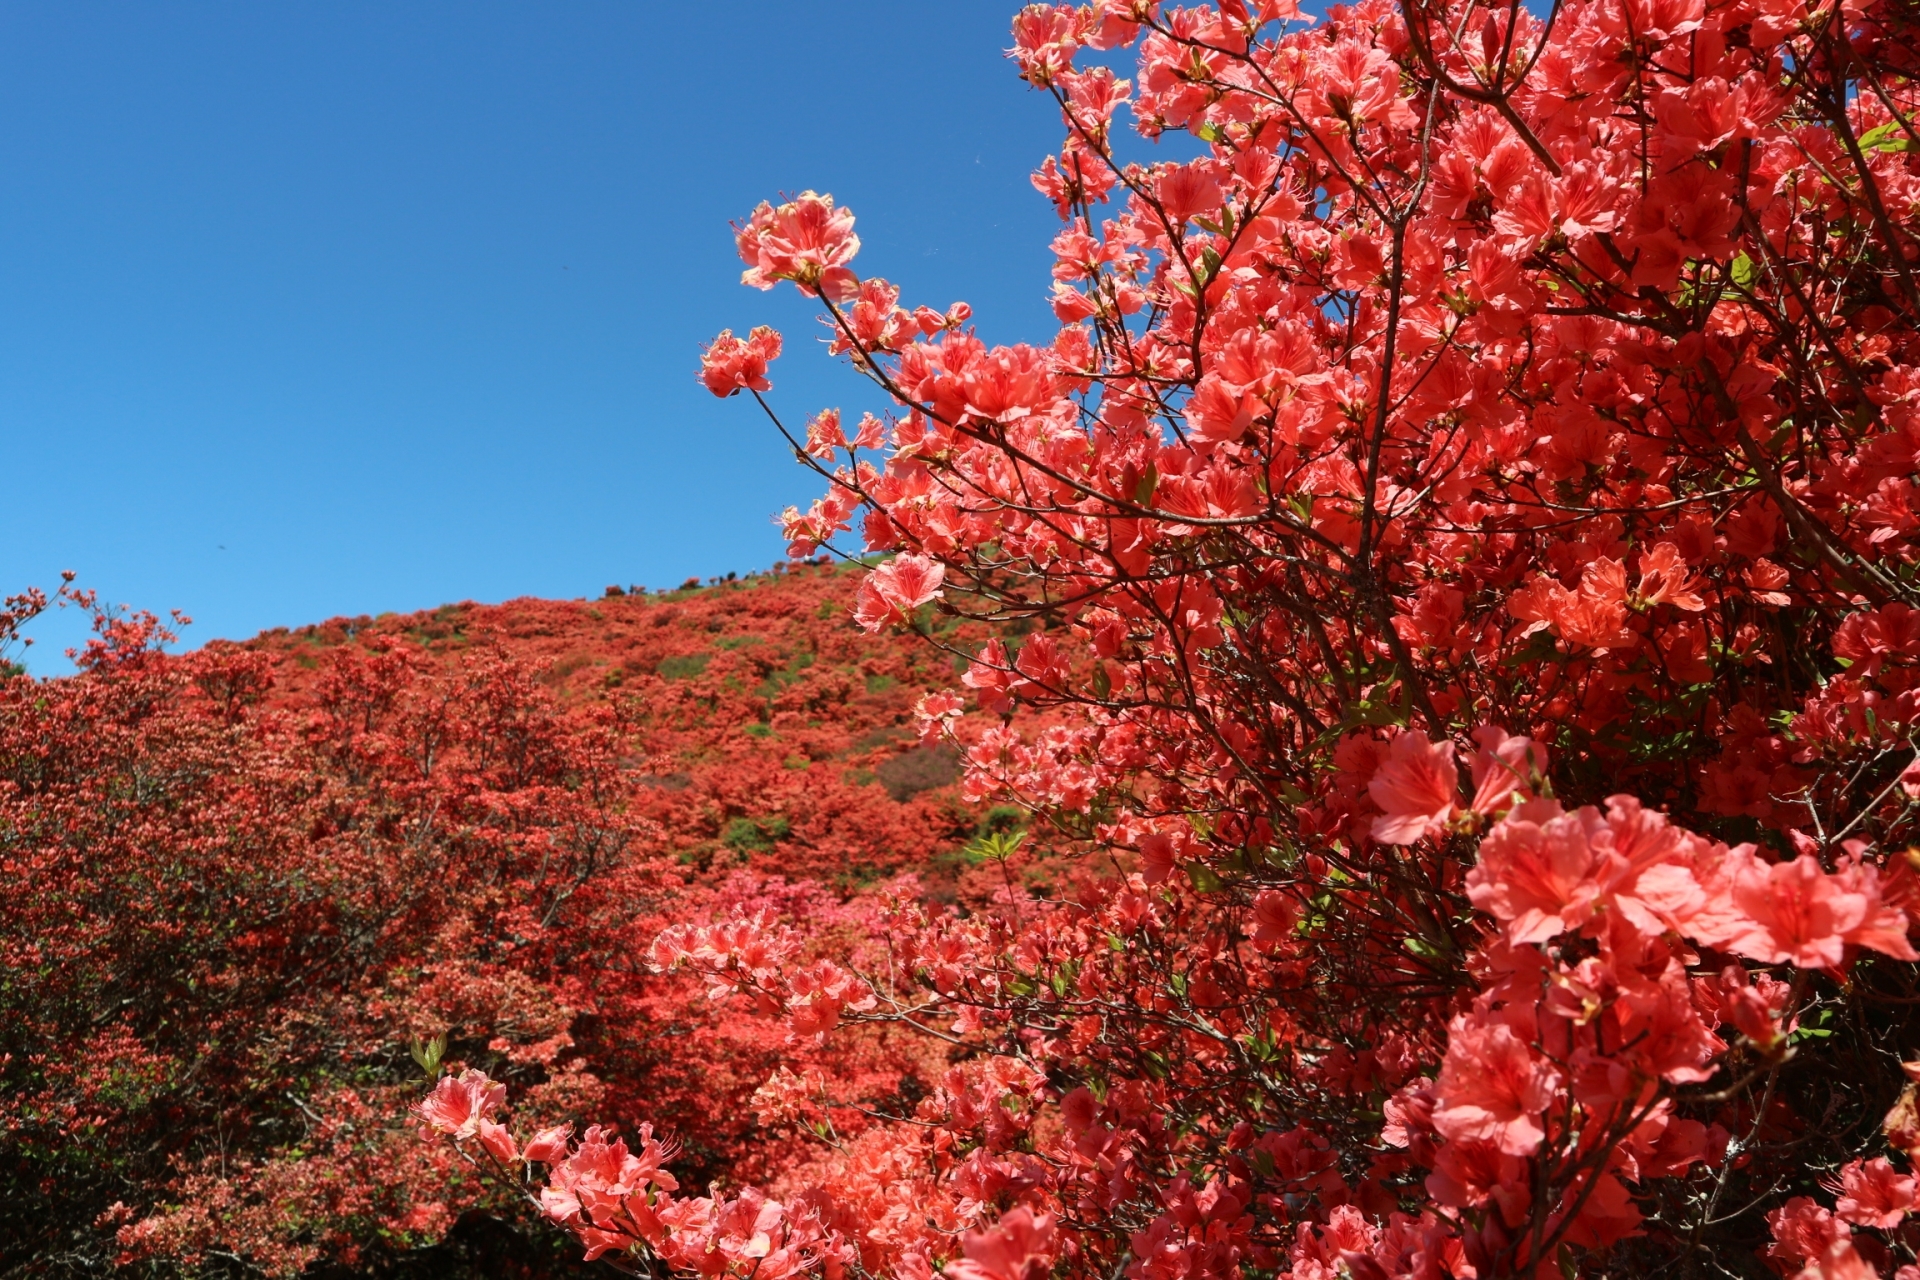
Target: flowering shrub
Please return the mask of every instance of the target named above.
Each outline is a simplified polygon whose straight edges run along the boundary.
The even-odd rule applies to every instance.
[[[784,1065],[762,1087],[766,1121],[820,1141],[816,1158],[770,1183],[683,1198],[650,1130],[635,1153],[602,1130],[487,1157],[598,1254],[706,1275],[1107,1276],[1482,1277],[1638,1273],[1916,1276],[1911,1161],[1920,1154],[1914,741],[1920,633],[1912,503],[1920,438],[1920,152],[1912,6],[1728,0],[1570,0],[1544,13],[1474,0],[1365,0],[1309,22],[1289,0],[1101,1],[1022,10],[1012,56],[1061,113],[1066,139],[1033,180],[1058,211],[1052,342],[989,346],[964,306],[906,308],[897,285],[857,274],[853,215],[815,192],[756,210],[738,232],[748,285],[793,284],[824,308],[831,344],[889,403],[848,435],[833,409],[787,437],[828,491],[785,523],[797,555],[853,532],[891,560],[860,587],[862,625],[912,628],[964,661],[975,713],[950,692],[921,701],[923,730],[966,752],[968,793],[1030,807],[1066,844],[1044,859],[1001,834],[973,846],[1003,881],[986,909],[959,911],[896,890],[872,934],[823,952],[800,917],[742,913],[674,924],[652,946],[655,967],[697,974],[718,1003],[778,1023],[796,1050],[880,1025],[920,1035],[947,1057],[937,1085],[841,1135],[842,1081]],[[701,372],[715,394],[767,394],[774,335],[713,344]],[[1148,139],[1185,133],[1178,157],[1142,166],[1115,155],[1120,109]],[[965,644],[937,618],[997,624]]]
[[[881,775],[915,753],[914,699],[952,679],[951,667],[916,642],[865,636],[848,617],[857,579],[819,566],[705,588],[577,603],[529,601],[329,624],[171,657],[156,619],[107,613],[76,677],[0,677],[0,868],[0,1273],[99,1275],[117,1259],[156,1275],[250,1267],[280,1276],[329,1265],[493,1274],[503,1252],[542,1272],[566,1262],[552,1241],[502,1233],[513,1205],[405,1121],[426,1061],[485,1069],[512,1089],[519,1115],[555,1124],[586,1113],[632,1125],[658,1107],[671,1112],[687,1175],[777,1177],[792,1163],[755,1140],[755,1093],[780,1063],[828,1073],[861,1105],[893,1097],[903,1080],[938,1074],[918,1041],[876,1026],[794,1053],[782,1029],[730,1016],[693,975],[651,973],[646,942],[688,915],[767,911],[809,920],[818,950],[871,932],[872,906],[841,891],[921,870],[930,891],[958,895],[983,873],[934,856],[969,838],[978,819],[944,776],[895,801]],[[723,838],[735,821],[770,834],[737,848]],[[50,602],[29,594],[8,605],[22,619]]]

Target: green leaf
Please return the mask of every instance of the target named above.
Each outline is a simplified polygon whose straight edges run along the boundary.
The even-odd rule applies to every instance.
[[[1187,864],[1186,871],[1189,880],[1196,892],[1205,893],[1215,892],[1224,886],[1224,881],[1212,869],[1201,863]]]
[[[410,1042],[410,1054],[416,1063],[429,1078],[437,1077],[442,1059],[447,1046],[447,1035],[443,1032],[426,1041],[414,1036]]]
[[[1136,505],[1143,507],[1151,507],[1157,486],[1158,476],[1157,467],[1150,464],[1136,486],[1133,498]]]
[[[1887,152],[1907,152],[1915,149],[1912,138],[1907,136],[1899,121],[1889,121],[1870,130],[1858,139],[1861,149]]]
[[[1269,1029],[1247,1037],[1243,1042],[1251,1055],[1258,1061],[1264,1063],[1272,1061],[1277,1055],[1277,1045]]]
[[[1003,862],[1019,849],[1025,838],[1025,831],[994,831],[978,837],[963,850],[964,855],[973,864],[990,860]]]
[[[1734,283],[1743,288],[1750,287],[1755,277],[1755,269],[1753,261],[1746,253],[1742,252],[1735,257],[1730,265],[1730,276]]]

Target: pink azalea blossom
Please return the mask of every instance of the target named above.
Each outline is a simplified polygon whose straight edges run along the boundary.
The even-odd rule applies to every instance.
[[[1548,762],[1545,748],[1527,736],[1509,734],[1494,725],[1484,725],[1474,731],[1473,738],[1478,747],[1471,760],[1471,773],[1475,789],[1470,807],[1477,814],[1492,815],[1516,795],[1524,797],[1532,792],[1535,778],[1545,774]]]
[[[1553,1100],[1558,1072],[1503,1023],[1487,1023],[1463,1014],[1451,1023],[1447,1053],[1435,1084],[1434,1127],[1449,1140],[1486,1140],[1508,1155],[1527,1156],[1536,1151],[1545,1135],[1542,1116]]]
[[[735,236],[741,258],[750,265],[742,276],[742,283],[769,290],[781,279],[791,280],[808,293],[822,294],[837,301],[850,301],[859,291],[859,281],[845,264],[857,254],[861,242],[853,232],[854,216],[849,209],[835,207],[832,196],[806,191],[795,199],[776,206],[763,201]]]
[[[469,1067],[457,1077],[449,1075],[441,1077],[431,1094],[417,1105],[415,1110],[429,1128],[459,1139],[476,1137],[492,1112],[504,1103],[507,1086],[492,1081],[484,1072]]]
[[[572,1128],[571,1124],[563,1124],[541,1130],[527,1143],[522,1153],[524,1159],[530,1162],[554,1164],[566,1159]]]
[[[1458,779],[1452,742],[1433,743],[1421,733],[1406,730],[1394,738],[1387,757],[1368,785],[1369,794],[1382,813],[1371,826],[1374,838],[1386,844],[1408,844],[1444,830],[1454,811]]]
[[[1853,1160],[1840,1171],[1840,1193],[1835,1206],[1836,1217],[1855,1225],[1889,1231],[1898,1226],[1915,1206],[1916,1180],[1912,1174],[1899,1174],[1883,1156],[1867,1161]]]
[[[967,1232],[962,1238],[963,1258],[948,1264],[944,1271],[951,1280],[1043,1280],[1051,1268],[1058,1233],[1051,1216],[1034,1214],[1026,1207],[1018,1207],[1005,1214],[993,1228]]]
[[[702,350],[700,379],[711,393],[720,397],[732,396],[742,390],[768,391],[772,384],[766,376],[768,365],[781,353],[782,339],[778,332],[768,326],[755,327],[746,339],[735,338],[731,330],[724,330]]]
[[[915,609],[940,596],[945,567],[929,558],[909,553],[899,555],[870,572],[862,582],[856,602],[855,618],[868,631],[877,632],[890,623],[902,620]]]

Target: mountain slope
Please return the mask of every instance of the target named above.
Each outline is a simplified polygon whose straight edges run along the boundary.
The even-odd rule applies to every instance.
[[[526,1122],[591,1118],[664,1125],[684,1147],[682,1176],[779,1178],[792,1151],[758,1139],[751,1098],[777,1060],[818,1063],[881,1107],[913,1095],[943,1068],[922,1043],[862,1030],[815,1050],[782,1045],[778,1026],[724,1014],[691,979],[653,972],[647,946],[664,925],[749,908],[816,929],[870,932],[887,890],[951,898],[975,878],[958,851],[985,824],[1012,820],[964,801],[952,751],[918,744],[911,709],[921,693],[957,683],[951,656],[915,637],[869,637],[851,623],[852,572],[806,565],[665,594],[451,606],[408,616],[338,620],[168,657],[142,641],[104,650],[73,678],[0,678],[0,961],[11,978],[0,982],[0,1273],[97,1275],[117,1258],[162,1274],[198,1274],[236,1259],[279,1276],[317,1267],[497,1274],[562,1266],[546,1234],[515,1235],[512,1197],[456,1170],[405,1118],[423,1083],[413,1052],[440,1037],[446,1064],[476,1064],[513,1084]],[[452,1185],[457,1194],[429,1202],[417,1189]]]

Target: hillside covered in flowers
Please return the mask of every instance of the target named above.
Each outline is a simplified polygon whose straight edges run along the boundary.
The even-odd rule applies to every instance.
[[[976,1280],[1499,1280],[1626,1276],[1920,1278],[1920,948],[1920,517],[1920,15],[1909,1],[1370,0],[1309,11],[1289,0],[1030,4],[1013,17],[1011,59],[1062,138],[1032,178],[1056,212],[1049,340],[1009,342],[1003,319],[875,273],[846,204],[815,190],[765,200],[734,224],[745,286],[805,296],[851,370],[860,418],[784,396],[776,367],[789,343],[752,302],[702,353],[706,388],[766,416],[820,481],[821,497],[784,518],[794,555],[855,542],[877,556],[855,612],[875,632],[965,618],[1046,625],[975,651],[960,696],[929,695],[925,718],[967,751],[968,784],[1028,806],[1078,843],[1052,892],[1011,878],[987,912],[900,897],[875,932],[821,960],[808,922],[751,913],[676,923],[655,941],[656,965],[702,975],[717,1003],[782,1025],[796,1048],[894,1028],[955,1055],[934,1091],[845,1141],[821,1118],[857,1081],[776,1074],[786,1123],[820,1152],[805,1176],[711,1186],[682,1181],[668,1112],[643,1131],[532,1127],[510,1089],[473,1067],[443,1075],[420,1105],[425,1125],[600,1256],[642,1273]]]
[[[962,850],[991,823],[1010,828],[1015,813],[968,802],[951,748],[921,743],[910,713],[921,692],[953,682],[951,660],[912,639],[869,637],[852,623],[852,574],[800,562],[776,572],[659,594],[613,592],[593,602],[530,600],[325,624],[170,656],[152,619],[106,618],[78,676],[0,679],[0,849],[8,891],[0,901],[0,1274],[96,1274],[116,1260],[140,1270],[251,1264],[285,1275],[310,1265],[447,1267],[466,1254],[564,1262],[549,1240],[484,1234],[498,1197],[420,1141],[407,1112],[423,1081],[413,1050],[488,1068],[556,1116],[672,1113],[688,1169],[778,1174],[781,1156],[757,1144],[753,1096],[770,1072],[781,1034],[711,1006],[696,981],[652,972],[646,952],[661,927],[691,914],[767,908],[848,934],[863,928],[861,893],[909,876],[917,890],[956,901],[978,877]],[[910,1092],[939,1068],[919,1046],[882,1033],[822,1056],[878,1100]]]
[[[1056,213],[1049,341],[997,342],[992,317],[868,272],[851,210],[816,190],[764,201],[734,226],[745,286],[804,296],[854,376],[855,409],[784,403],[774,381],[786,338],[748,313],[700,353],[701,383],[770,423],[822,490],[784,515],[789,569],[697,591],[354,622],[165,658],[154,618],[106,615],[75,679],[0,682],[0,848],[7,858],[0,1047],[9,1238],[73,1268],[536,1267],[539,1218],[587,1259],[658,1280],[1569,1280],[1629,1276],[1920,1280],[1920,13],[1909,0],[1398,0],[1304,11],[1290,0],[1097,0],[1021,9],[1010,57],[1063,138],[1032,179]],[[15,597],[0,628],[45,604]]]

